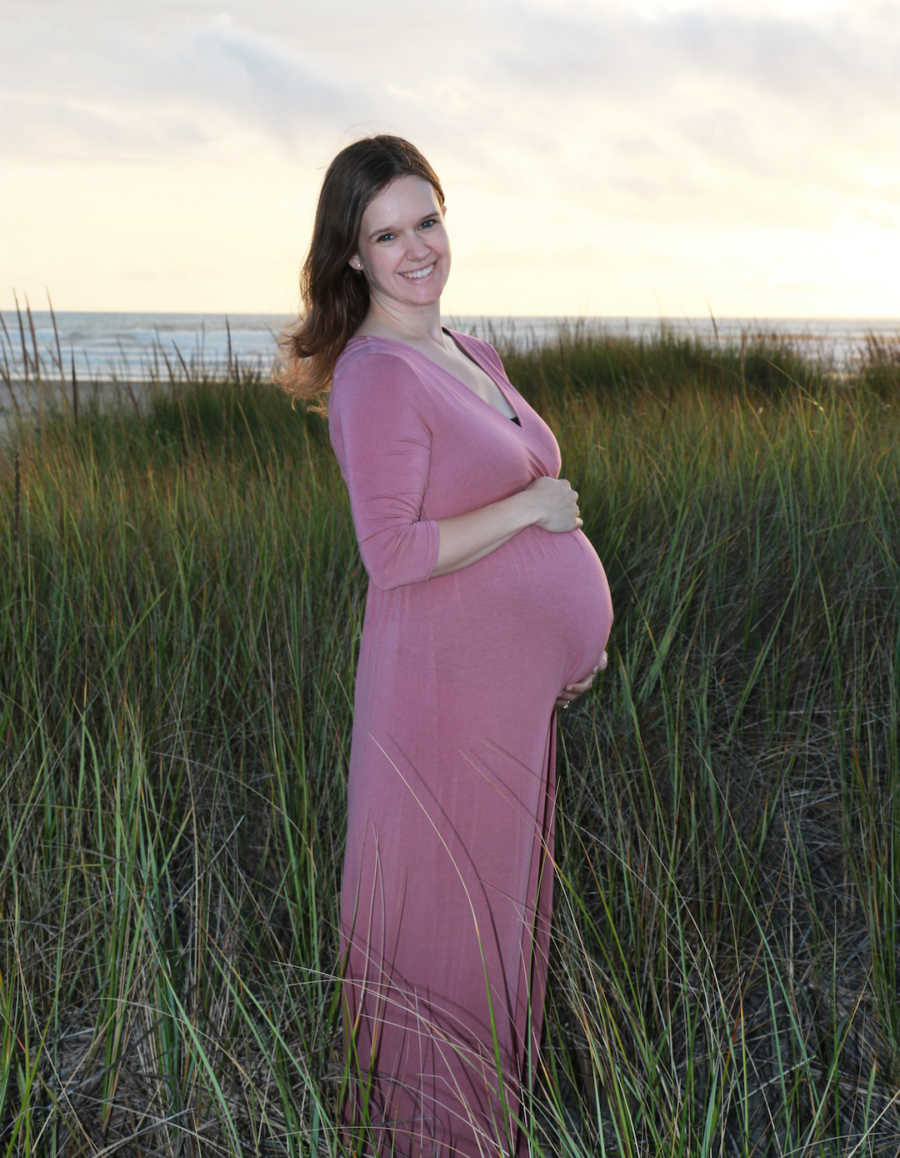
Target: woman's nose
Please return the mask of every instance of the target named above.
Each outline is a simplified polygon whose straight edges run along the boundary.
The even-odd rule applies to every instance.
[[[407,254],[412,257],[417,256],[426,256],[430,250],[424,237],[417,233],[410,236],[407,245]]]

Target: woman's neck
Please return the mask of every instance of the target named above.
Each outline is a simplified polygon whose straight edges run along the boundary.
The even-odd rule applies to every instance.
[[[425,310],[407,313],[383,308],[379,303],[373,301],[365,318],[356,333],[359,336],[386,337],[401,341],[408,345],[424,347],[444,345],[444,341],[439,306]]]

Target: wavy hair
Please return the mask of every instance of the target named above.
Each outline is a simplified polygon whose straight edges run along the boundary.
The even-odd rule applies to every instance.
[[[408,141],[392,135],[378,135],[357,141],[339,152],[327,169],[319,197],[310,247],[301,271],[300,290],[304,311],[295,323],[284,330],[278,339],[279,351],[273,374],[274,380],[292,397],[305,401],[324,400],[330,387],[334,366],[344,346],[363,321],[369,308],[369,288],[364,276],[349,267],[349,258],[357,251],[362,216],[370,201],[394,179],[408,174],[420,177],[432,184],[442,209],[446,203],[438,177],[422,154]]]

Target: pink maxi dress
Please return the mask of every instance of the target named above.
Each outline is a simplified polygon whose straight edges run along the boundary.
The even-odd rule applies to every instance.
[[[436,520],[477,509],[521,490],[538,476],[558,476],[561,453],[550,429],[509,382],[497,353],[484,341],[447,331],[459,347],[495,381],[522,425],[509,419],[422,353],[398,341],[367,336],[351,339],[335,366],[329,421],[331,439],[348,489],[361,556],[370,580],[358,664],[348,790],[348,823],[341,903],[346,1048],[352,1079],[344,1116],[352,1153],[403,1158],[446,1158],[528,1154],[521,1131],[521,1100],[536,1067],[545,989],[553,875],[555,700],[563,686],[589,673],[605,648],[613,614],[603,565],[583,533],[526,528],[484,558],[452,573],[432,578],[440,540]]]

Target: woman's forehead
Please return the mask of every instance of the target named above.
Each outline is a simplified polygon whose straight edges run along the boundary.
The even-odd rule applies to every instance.
[[[408,215],[412,217],[429,213],[440,207],[438,196],[433,186],[426,180],[416,175],[406,174],[393,179],[389,184],[375,195],[366,207],[362,219],[364,228],[375,228],[380,224],[391,224],[391,219]]]

